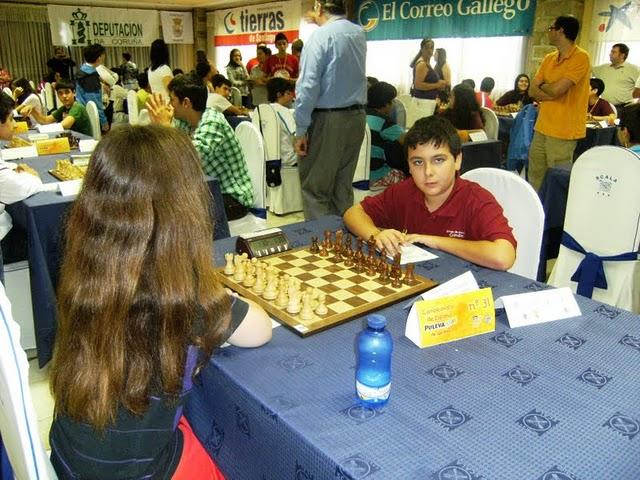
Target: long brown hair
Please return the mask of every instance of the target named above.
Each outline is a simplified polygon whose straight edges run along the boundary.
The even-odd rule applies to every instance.
[[[80,193],[72,208],[67,222],[65,251],[58,294],[58,327],[50,379],[57,412],[101,429],[114,421],[120,405],[138,415],[148,408],[149,396],[156,391],[175,397],[181,393],[187,345],[198,345],[208,357],[229,326],[229,299],[215,275],[212,249],[211,196],[205,182],[198,157],[188,137],[171,128],[156,126],[121,126],[105,136],[95,149]]]

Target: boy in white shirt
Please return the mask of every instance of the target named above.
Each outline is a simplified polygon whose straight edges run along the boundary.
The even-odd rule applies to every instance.
[[[248,115],[249,111],[247,108],[233,105],[228,99],[231,92],[231,82],[221,74],[217,74],[212,77],[211,82],[215,93],[209,94],[206,106],[214,108],[225,115]]]
[[[294,97],[294,88],[290,81],[283,78],[275,77],[267,81],[268,100],[275,111],[278,118],[280,129],[280,153],[282,166],[292,166],[296,165],[298,160],[293,145],[295,134],[296,125],[292,112],[289,107]]]

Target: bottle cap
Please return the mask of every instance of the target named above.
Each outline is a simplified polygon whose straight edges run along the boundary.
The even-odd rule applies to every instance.
[[[387,322],[385,316],[378,314],[371,314],[373,315],[369,315],[367,319],[368,325],[371,328],[377,329],[381,329],[385,327]]]

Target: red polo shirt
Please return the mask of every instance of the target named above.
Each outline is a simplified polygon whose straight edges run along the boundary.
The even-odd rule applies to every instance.
[[[416,186],[413,179],[409,178],[386,189],[376,196],[365,198],[360,204],[378,228],[391,228],[401,231],[405,229],[409,233],[415,233],[453,237],[475,241],[504,239],[509,241],[516,248],[517,244],[507,220],[503,214],[503,210],[491,193],[476,183],[456,177],[452,192],[445,202],[434,213],[428,210],[424,201],[424,195]]]

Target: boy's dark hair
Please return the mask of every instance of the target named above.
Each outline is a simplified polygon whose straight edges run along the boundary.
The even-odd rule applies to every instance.
[[[632,144],[640,144],[640,104],[636,103],[624,107],[620,115],[620,122],[619,126],[627,129],[629,135],[629,139]]]
[[[178,75],[184,74],[184,72],[183,70],[179,68],[176,68],[172,70],[172,74],[174,77]]]
[[[95,63],[101,55],[105,53],[107,49],[100,44],[96,43],[88,46],[83,50],[83,55],[85,62],[90,63]]]
[[[278,101],[278,94],[283,94],[286,92],[295,90],[290,82],[284,78],[274,77],[268,81],[266,85],[268,94],[268,100],[273,103]]]
[[[344,0],[318,0],[323,9],[330,14],[335,15],[342,15],[346,14],[346,8]]]
[[[275,38],[274,43],[280,40],[285,40],[288,44],[288,39],[286,35],[284,33],[280,32],[276,34]]]
[[[259,45],[258,47],[257,45],[257,50],[260,50],[268,56],[271,55],[271,50],[267,47],[264,45]]]
[[[0,123],[5,123],[8,117],[13,114],[13,111],[15,103],[12,97],[7,94],[3,92],[0,92]]]
[[[128,52],[124,52],[123,54],[122,52],[122,57],[123,57],[126,62],[127,60],[127,62],[131,60],[131,54]]]
[[[137,78],[139,88],[144,89],[142,88],[146,88],[149,84],[147,71],[145,71],[141,73],[140,72]]]
[[[445,118],[436,115],[422,118],[416,121],[406,135],[405,140],[405,146],[409,148],[415,148],[419,145],[426,144],[432,144],[436,147],[447,146],[451,154],[455,157],[461,152],[461,141],[457,131],[450,121]]]
[[[67,89],[71,90],[75,92],[76,86],[74,82],[66,78],[64,78],[55,83],[55,88],[56,92],[62,89]]]
[[[596,95],[599,96],[601,95],[605,88],[605,85],[603,81],[599,78],[591,78],[590,81],[590,88],[592,89],[596,89]]]
[[[557,29],[562,28],[566,38],[572,41],[575,41],[578,35],[580,27],[580,24],[576,17],[569,16],[560,16],[555,19],[554,25]]]
[[[200,62],[196,64],[196,66],[195,71],[199,77],[204,79],[211,71],[211,65],[207,62]]]
[[[302,51],[304,44],[302,40],[298,38],[299,39],[294,40],[291,45],[292,52],[302,52]]]
[[[180,75],[173,78],[169,84],[168,87],[169,92],[172,92],[181,102],[185,98],[189,98],[194,110],[202,113],[206,107],[208,93],[206,85],[200,77],[192,71],[191,73]]]
[[[468,78],[461,81],[461,85],[462,84],[469,86],[472,90],[475,90],[475,85],[476,87],[475,81],[472,79]]]
[[[211,81],[213,88],[217,88],[224,84],[230,87],[232,86],[231,82],[225,77],[221,74],[217,74],[212,77]]]
[[[397,89],[392,85],[385,82],[378,82],[370,87],[368,90],[367,101],[367,106],[370,108],[381,108],[392,102],[397,95]]]
[[[628,56],[629,52],[629,48],[626,44],[622,43],[617,43],[612,46],[612,49],[617,47],[620,53],[625,55],[625,61]]]
[[[484,77],[481,82],[480,89],[480,91],[490,94],[495,86],[495,80],[491,77]]]

